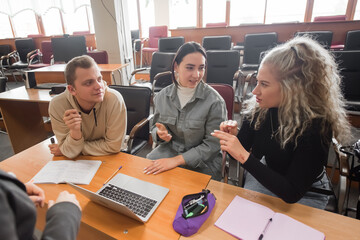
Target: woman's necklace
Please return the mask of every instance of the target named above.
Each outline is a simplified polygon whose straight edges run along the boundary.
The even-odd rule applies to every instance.
[[[271,139],[273,139],[275,134],[273,129],[273,125],[272,114],[271,110],[269,108],[270,113],[271,127],[271,132],[272,130],[271,135]]]

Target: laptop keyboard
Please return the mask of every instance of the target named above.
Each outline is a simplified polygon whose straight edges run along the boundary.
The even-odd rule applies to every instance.
[[[110,184],[98,193],[100,195],[110,199],[114,201],[122,204],[126,206],[130,209],[137,215],[142,217],[146,217],[147,215],[151,210],[157,202],[157,201],[137,194],[118,187],[111,184]]]

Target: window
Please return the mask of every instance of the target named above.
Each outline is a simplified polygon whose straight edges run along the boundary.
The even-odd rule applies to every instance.
[[[140,0],[141,21],[142,27],[142,37],[148,37],[149,35],[149,27],[153,26],[155,25],[154,6],[154,0]]]
[[[360,20],[360,1],[358,1],[357,4],[354,16],[354,20]]]
[[[12,19],[13,21],[13,25],[16,38],[17,37],[27,37],[27,35],[34,34],[39,34],[35,14],[32,10],[24,10],[15,15]]]
[[[0,14],[0,23],[1,21],[0,28],[0,39],[8,38],[12,38],[14,37],[12,31],[9,19],[9,16],[4,14]]]
[[[63,14],[64,20],[65,30],[67,34],[73,34],[74,31],[91,31],[91,29],[89,29],[88,20],[87,14],[91,15],[91,10],[87,12],[87,6],[82,6],[77,9],[74,13],[70,12]],[[93,21],[91,20],[91,25],[93,25]],[[92,15],[91,16],[90,18],[92,19]]]
[[[314,18],[314,17],[321,16],[326,16],[341,15],[345,15],[347,6],[348,0],[314,0],[314,4],[312,18],[312,22]]]
[[[225,22],[226,20],[226,0],[203,0],[203,27],[205,27],[207,23],[214,23]],[[188,12],[186,10],[186,16],[188,16]]]
[[[299,22],[303,22],[305,13],[306,5],[307,1],[305,0],[292,1],[284,0],[267,0],[267,6],[265,23],[273,23],[288,22],[292,22],[296,21]]]
[[[231,1],[230,20],[230,25],[237,26],[235,25],[250,23],[263,23],[264,19],[265,1],[266,0],[254,0],[250,1],[246,0],[233,0]]]
[[[170,0],[169,4],[169,14],[170,22],[169,27],[170,29],[174,29],[180,27],[196,27],[197,15],[197,1],[195,0]],[[184,13],[186,13],[186,17],[184,17]]]
[[[45,35],[49,36],[54,35],[61,35],[63,34],[62,23],[61,24],[60,10],[55,8],[51,8],[42,16],[42,20],[45,32]]]
[[[131,0],[132,1],[127,1],[128,9],[128,18],[129,20],[130,30],[137,30],[139,29],[138,18],[137,5],[137,1]]]

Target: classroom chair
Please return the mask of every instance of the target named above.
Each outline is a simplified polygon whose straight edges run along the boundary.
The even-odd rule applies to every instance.
[[[149,140],[149,122],[153,115],[150,115],[150,108],[151,90],[148,88],[134,86],[130,86],[110,85],[109,87],[118,91],[119,91],[124,99],[127,110],[127,140],[125,148],[121,151],[134,155],[135,155],[144,147],[145,147]]]
[[[146,46],[142,48],[141,55],[141,59],[144,52],[150,54],[151,54],[157,51],[158,51],[158,40],[161,38],[168,37],[168,27],[166,26],[155,26],[149,28],[149,38],[146,40],[147,44]],[[147,64],[146,62],[145,65]]]
[[[51,65],[53,61],[53,52],[52,48],[51,41],[42,41],[41,43],[42,61],[43,63]]]
[[[360,30],[355,30],[353,31],[348,31],[346,37],[345,43],[344,50],[360,50]]]
[[[243,62],[241,66],[241,69],[245,71],[250,70],[254,71],[258,69],[259,65],[260,54],[263,52],[268,50],[276,46],[277,42],[277,33],[275,32],[269,32],[271,33],[267,33],[247,34],[245,35],[244,48],[244,53]]]
[[[220,83],[227,84],[233,87],[235,92],[237,88],[238,90],[236,98],[239,103],[241,96],[240,88],[241,90],[240,83],[241,82],[240,78],[244,77],[240,69],[240,52],[233,50],[213,50],[209,51],[206,51],[207,57],[207,61],[208,65],[207,68],[207,72],[206,83]]]
[[[88,51],[87,54],[94,59],[97,64],[107,64],[109,63],[108,59],[108,55],[107,51],[101,51],[95,50],[97,51]]]
[[[335,15],[333,16],[318,16],[314,17],[313,23],[314,22],[327,22],[342,21],[346,21],[346,15]]]
[[[234,103],[235,95],[233,87],[231,85],[220,83],[209,83],[209,85],[213,88],[221,95],[225,102],[227,111],[227,116],[229,120],[233,119],[234,107]]]
[[[207,23],[205,27],[207,28],[216,27],[226,27],[228,26],[226,22],[220,22],[216,23]]]
[[[142,68],[142,54],[141,54],[144,43],[144,41],[140,39],[140,31],[138,30],[131,30],[132,47],[134,59],[134,69],[136,69],[138,65],[137,64],[137,52],[140,52],[140,60],[139,67]]]
[[[202,45],[203,47],[206,51],[211,50],[230,50],[231,46],[231,36],[204,36],[202,40]]]
[[[158,45],[159,47],[159,52],[169,52],[176,53],[179,48],[179,47],[183,45],[185,41],[184,37],[168,37],[166,38],[160,38],[159,41]]]
[[[324,48],[329,49],[330,49],[332,43],[333,33],[334,32],[328,31],[308,31],[306,32],[299,32],[295,33],[295,36],[308,36],[319,42]]]

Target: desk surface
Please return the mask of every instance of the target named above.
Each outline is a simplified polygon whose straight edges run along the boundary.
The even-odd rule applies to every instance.
[[[39,184],[40,187],[44,189],[46,196],[46,202],[52,199],[55,200],[59,192],[66,190],[77,195],[77,197],[83,210],[80,230],[78,239],[178,239],[179,235],[172,229],[172,223],[181,200],[184,195],[201,191],[209,182],[210,176],[180,168],[176,168],[158,175],[149,175],[143,174],[143,168],[149,164],[150,160],[123,153],[113,155],[98,157],[81,156],[77,159],[87,159],[102,160],[103,162],[90,185],[83,185],[83,187],[96,192],[102,185],[105,180],[114,173],[119,166],[122,165],[121,173],[133,176],[139,179],[157,184],[170,189],[168,194],[148,222],[143,224],[106,208],[91,202],[87,199],[68,186],[63,184]],[[48,149],[49,140],[46,140],[0,163],[0,168],[5,171],[9,171],[14,172],[21,181],[25,182],[30,180],[45,164],[53,159]],[[38,216],[37,227],[43,229],[45,217],[45,209],[38,209]],[[56,156],[55,160],[64,159]]]
[[[352,218],[347,217],[337,214],[299,204],[287,204],[278,198],[259,193],[253,191],[211,180],[207,187],[214,194],[217,199],[215,207],[209,218],[199,230],[199,232],[191,237],[187,238],[182,237],[179,239],[219,239],[223,240],[228,239],[237,239],[216,227],[214,224],[236,195],[237,195],[270,208],[274,211],[285,214],[324,233],[326,237],[326,240],[337,240],[342,239],[351,240],[360,239],[360,221]]]
[[[50,96],[49,91],[51,90],[47,89],[28,89],[23,86],[21,87],[17,88],[1,93],[0,94],[0,101],[18,101],[39,102],[50,102],[53,97],[54,96]]]
[[[36,69],[30,71],[28,72],[33,72],[37,73],[42,72],[64,72],[66,65],[67,64],[56,64]],[[111,72],[116,70],[121,69],[129,65],[128,63],[126,64],[98,64],[99,67],[101,72],[105,72],[109,71]]]

